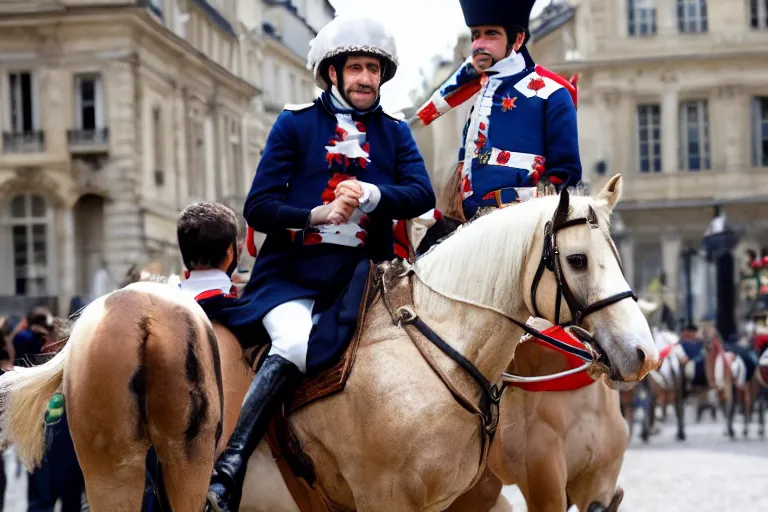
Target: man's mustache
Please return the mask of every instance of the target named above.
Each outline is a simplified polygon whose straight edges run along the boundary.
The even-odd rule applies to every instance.
[[[354,88],[350,89],[349,93],[350,92],[357,92],[362,93],[375,92],[375,88],[368,86],[361,86]]]
[[[485,55],[492,58],[492,56],[489,52],[489,51],[484,48],[480,48],[474,49],[472,52],[472,56],[474,57],[478,55]]]

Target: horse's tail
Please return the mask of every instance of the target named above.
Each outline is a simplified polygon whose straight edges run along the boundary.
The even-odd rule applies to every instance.
[[[15,443],[18,457],[30,469],[40,465],[45,449],[45,434],[44,415],[50,399],[62,384],[64,369],[69,353],[69,343],[48,362],[30,368],[16,367],[0,376],[0,445],[5,446]]]

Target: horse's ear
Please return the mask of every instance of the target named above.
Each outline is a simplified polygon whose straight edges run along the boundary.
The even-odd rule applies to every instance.
[[[553,218],[553,225],[557,226],[567,221],[568,217],[569,207],[569,202],[570,198],[567,189],[563,189],[560,194],[560,198],[559,203],[557,209]]]
[[[622,184],[621,174],[615,174],[606,184],[600,192],[597,197],[598,204],[605,204],[612,211],[621,198]]]

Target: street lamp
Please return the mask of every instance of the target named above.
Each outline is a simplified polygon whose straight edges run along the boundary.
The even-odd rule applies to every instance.
[[[707,255],[707,261],[714,262],[716,270],[716,287],[717,291],[716,314],[716,326],[724,341],[728,342],[737,332],[735,318],[735,306],[734,259],[732,253],[739,241],[740,235],[728,226],[726,214],[720,206],[715,206],[715,214],[704,235],[702,245]]]
[[[698,254],[697,250],[689,247],[682,251],[682,255],[684,263],[686,279],[686,321],[685,326],[695,325],[694,319],[692,283],[692,263],[691,265],[692,258]]]

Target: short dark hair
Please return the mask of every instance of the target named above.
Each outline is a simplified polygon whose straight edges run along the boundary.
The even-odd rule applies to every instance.
[[[227,255],[227,250],[232,246],[236,252],[232,256],[237,259],[236,246],[237,242],[238,222],[235,213],[229,208],[222,204],[213,202],[203,202],[190,205],[181,212],[177,224],[177,236],[183,262],[188,270],[194,270],[220,267]]]

